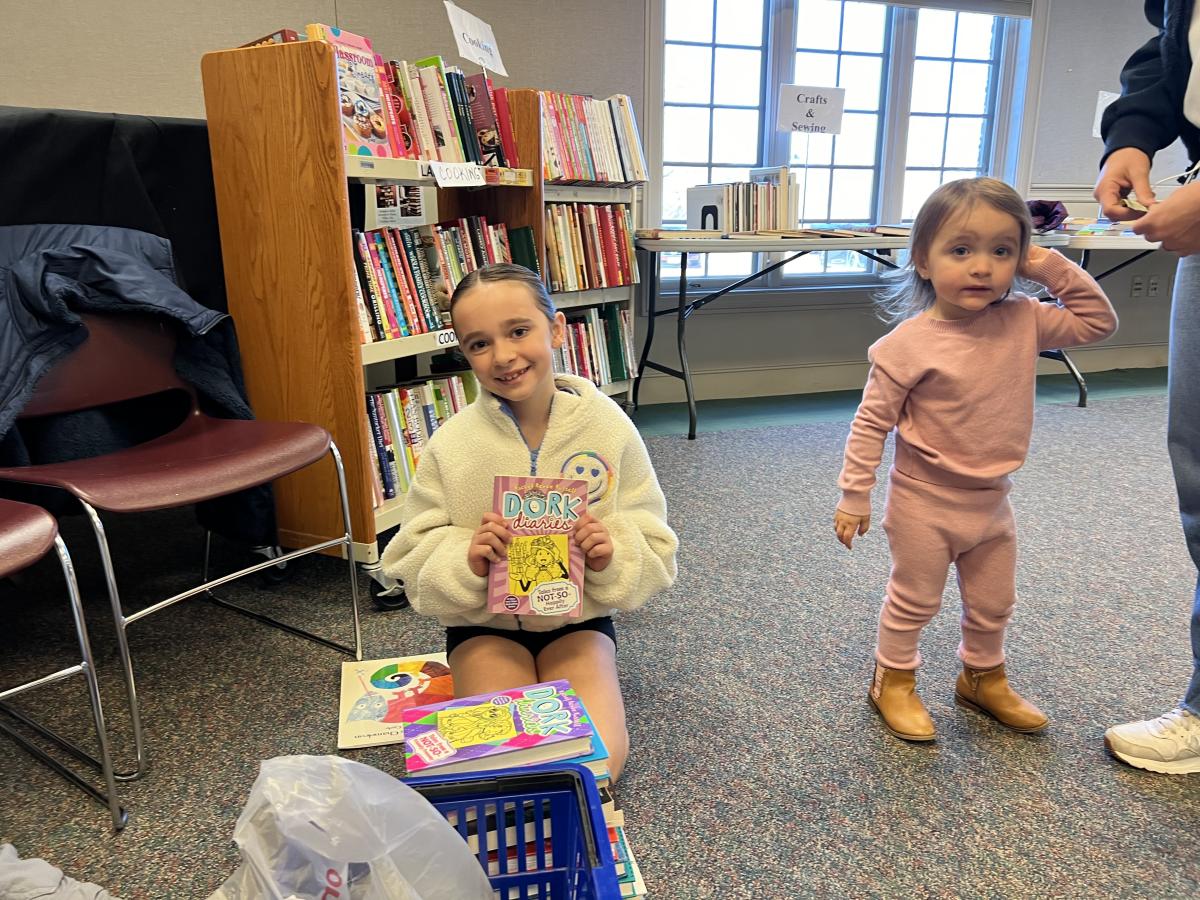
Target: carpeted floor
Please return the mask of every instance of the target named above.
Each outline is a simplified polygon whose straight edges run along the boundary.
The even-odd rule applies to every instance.
[[[847,553],[830,533],[845,421],[702,434],[692,443],[672,434],[648,440],[682,543],[679,581],[669,593],[619,622],[620,658],[634,744],[630,765],[617,793],[652,898],[925,897],[1194,897],[1200,894],[1200,777],[1161,777],[1124,767],[1105,756],[1099,737],[1106,724],[1166,711],[1189,675],[1188,617],[1194,573],[1183,549],[1164,444],[1165,400],[1160,396],[1097,400],[1091,408],[1039,405],[1034,450],[1013,494],[1021,534],[1020,605],[1008,641],[1012,679],[1052,716],[1053,728],[1040,738],[1012,734],[952,704],[958,600],[951,588],[944,611],[926,632],[920,686],[940,729],[937,744],[911,747],[883,733],[865,699],[874,627],[887,568],[886,540],[878,528]],[[194,601],[132,626],[153,770],[147,779],[124,789],[132,824],[114,837],[102,810],[0,739],[0,839],[127,898],[205,897],[238,862],[230,835],[262,757],[334,751],[338,657],[329,651]],[[130,608],[175,591],[200,550],[189,514],[162,514],[112,522]],[[8,625],[0,634],[0,685],[30,665],[34,647],[61,645],[60,578],[44,563],[0,595]],[[344,564],[317,559],[299,567],[291,584],[269,591],[247,586],[228,593],[349,633],[338,609]],[[63,530],[78,560],[112,715],[120,729],[112,650],[93,550],[77,520]],[[415,652],[440,646],[438,627],[411,614],[369,612],[363,621],[368,656]],[[82,683],[43,688],[38,704],[66,730],[78,732]],[[394,747],[347,754],[390,772],[398,769]]]

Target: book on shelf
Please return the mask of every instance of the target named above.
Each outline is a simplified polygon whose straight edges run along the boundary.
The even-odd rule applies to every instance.
[[[352,155],[391,157],[394,141],[389,132],[382,87],[370,39],[335,27],[317,23],[306,25],[305,31],[309,40],[323,41],[332,45],[335,52],[340,115],[345,153]]]
[[[568,681],[558,680],[412,708],[403,712],[406,774],[447,774],[532,765],[566,759],[591,752],[592,724]]]
[[[306,39],[306,35],[302,35],[290,28],[281,28],[271,33],[243,44],[239,45],[239,49],[273,45],[277,44],[297,42]]]
[[[618,95],[602,100],[593,97],[552,91],[539,91],[542,109],[543,177],[547,182],[572,183],[635,184],[647,180],[647,171],[631,103],[626,95]],[[501,136],[503,141],[505,124],[501,121]],[[508,103],[506,97],[496,108]]]
[[[572,535],[575,524],[587,510],[588,482],[584,480],[550,477],[497,475],[494,480],[493,511],[505,519],[512,537],[505,556],[491,564],[488,580],[488,610],[494,613],[578,617],[581,613],[584,578],[584,554]]]
[[[416,706],[447,701],[453,698],[453,684],[445,653],[438,652],[411,656],[342,662],[341,669],[337,747],[341,749],[353,749],[401,742],[403,738],[402,711]]]
[[[568,203],[547,203],[544,210],[547,263],[549,267],[549,286],[551,291],[576,291],[635,284],[639,279],[634,245],[632,216],[628,204]]]
[[[572,374],[589,379],[599,386],[623,381],[636,376],[635,354],[632,331],[627,309],[614,304],[607,304],[601,308],[571,309],[565,311],[566,327],[563,345],[552,352],[552,364],[556,372]]]
[[[480,162],[485,166],[506,166],[506,155],[502,144],[492,81],[483,73],[466,76],[465,81],[471,121],[479,148],[481,157]]]

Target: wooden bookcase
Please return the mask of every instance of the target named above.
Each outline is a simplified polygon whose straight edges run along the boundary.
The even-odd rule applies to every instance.
[[[402,497],[375,508],[372,501],[371,474],[375,451],[370,439],[364,397],[373,380],[373,368],[456,346],[451,330],[363,344],[358,323],[351,230],[354,214],[355,182],[382,181],[435,187],[428,165],[418,161],[348,157],[343,150],[333,49],[326,43],[308,41],[206,53],[201,63],[229,309],[235,321],[248,394],[258,418],[313,422],[329,429],[343,456],[349,495],[355,557],[366,564],[378,561],[377,535],[398,524]],[[437,220],[477,214],[512,227],[531,226],[545,272],[544,204],[549,200],[634,203],[636,224],[636,189],[542,185],[540,99],[536,91],[510,91],[510,109],[525,170],[500,170],[508,184],[437,190]],[[283,478],[275,487],[280,544],[291,548],[331,538],[342,532],[336,483],[325,466]],[[634,286],[554,295],[561,309],[618,302],[633,311]],[[626,382],[604,386],[607,393],[627,396],[632,384]]]

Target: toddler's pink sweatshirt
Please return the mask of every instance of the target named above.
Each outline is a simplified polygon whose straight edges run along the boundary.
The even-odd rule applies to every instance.
[[[844,465],[838,482],[843,494],[839,508],[850,515],[866,516],[872,511],[870,498],[888,432],[897,430],[894,467],[915,479],[936,484],[969,488],[990,488],[1024,464],[1031,438],[1038,352],[1101,341],[1117,329],[1117,317],[1105,294],[1092,277],[1054,250],[1028,273],[1030,279],[1044,285],[1060,303],[1043,302],[1015,293],[969,317],[956,320],[934,319],[926,312],[904,321],[869,348],[870,374],[846,444]]]

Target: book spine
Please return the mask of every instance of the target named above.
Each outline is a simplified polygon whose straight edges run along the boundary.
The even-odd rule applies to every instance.
[[[481,155],[482,164],[492,166],[505,166],[506,156],[500,138],[497,120],[497,114],[491,81],[483,74],[467,75],[465,79],[474,131]]]
[[[446,76],[448,89],[451,97],[457,126],[466,161],[482,164],[482,156],[467,94],[464,74],[456,71],[447,71]]]
[[[407,337],[412,334],[403,311],[403,305],[398,284],[391,266],[391,262],[388,256],[386,243],[382,234],[375,230],[372,235],[379,264],[382,271],[387,293],[389,295],[395,324],[400,337]]]
[[[372,394],[368,394],[365,399],[368,418],[376,454],[376,461],[381,477],[384,499],[392,499],[396,496],[395,487],[388,464],[385,446],[377,408],[374,402]]]
[[[430,117],[418,71],[414,65],[402,60],[397,65],[401,87],[415,123],[419,148],[419,159],[439,160],[438,146],[434,136]]]
[[[373,274],[364,236],[357,230],[352,230],[353,254],[357,275],[363,286],[364,298],[368,314],[374,329],[374,340],[387,340],[388,330],[382,317],[382,308],[373,281]]]
[[[387,330],[389,339],[400,338],[401,333],[386,281],[378,254],[378,249],[370,234],[364,236],[376,284],[379,290],[380,306],[388,324]]]
[[[385,228],[380,230],[384,238],[388,254],[399,290],[401,302],[409,328],[410,334],[420,334],[425,330],[422,326],[412,297],[410,293],[410,276],[407,274],[403,256],[396,243],[394,229]]]
[[[429,293],[432,289],[432,285],[427,281],[428,275],[428,268],[420,265],[423,255],[420,250],[416,229],[406,229],[401,232],[402,243],[417,292],[420,312],[425,321],[427,331],[439,330],[440,319],[431,315],[431,300]]]
[[[493,95],[495,103],[497,123],[502,150],[508,167],[520,168],[521,164],[508,102],[507,88],[499,88],[494,90]],[[533,177],[538,177],[536,172]]]
[[[413,232],[413,244],[417,266],[426,289],[422,297],[426,314],[434,331],[444,327],[435,297],[435,283],[438,276],[431,270],[431,263],[441,266],[445,261],[438,256],[433,229],[427,229],[428,234],[419,229]],[[450,283],[448,270],[442,270],[441,275],[449,287]],[[433,254],[432,260],[429,254]]]
[[[416,279],[419,273],[412,270],[407,250],[404,241],[404,230],[394,229],[392,233],[397,246],[398,254],[407,285],[407,302],[411,304],[409,309],[415,328],[415,333],[426,333],[432,330],[423,313]]]

